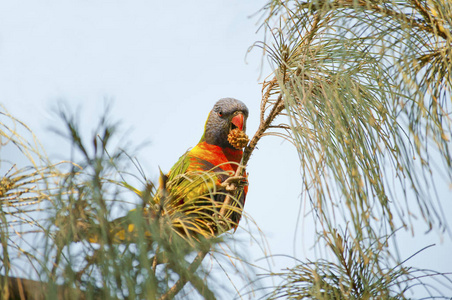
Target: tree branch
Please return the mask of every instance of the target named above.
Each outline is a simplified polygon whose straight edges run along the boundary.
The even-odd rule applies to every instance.
[[[188,281],[189,276],[185,276],[179,273],[180,278],[159,300],[166,300],[173,299],[176,294],[180,292],[180,291],[185,285]],[[197,270],[204,258],[210,250],[210,248],[199,251],[198,254],[186,271],[186,273],[193,273]],[[190,280],[193,285],[198,291],[202,295],[209,299],[214,299],[213,293],[209,289],[209,292],[201,288],[205,285],[198,282],[199,281],[192,279],[194,280]],[[180,272],[181,270],[177,270]]]

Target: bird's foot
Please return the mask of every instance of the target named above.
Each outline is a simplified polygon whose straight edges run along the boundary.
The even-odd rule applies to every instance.
[[[225,180],[221,185],[223,187],[229,192],[235,191],[235,190],[244,186],[248,185],[248,182],[246,177],[242,176],[231,176]]]

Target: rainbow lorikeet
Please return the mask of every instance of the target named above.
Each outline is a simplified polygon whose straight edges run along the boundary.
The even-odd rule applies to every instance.
[[[197,234],[205,236],[213,236],[231,229],[236,229],[241,218],[248,188],[246,175],[236,174],[243,155],[242,149],[248,143],[248,138],[245,133],[248,114],[248,109],[244,103],[232,98],[224,98],[216,102],[208,117],[201,140],[195,147],[185,153],[171,169],[168,174],[162,176],[158,193],[150,202],[149,208],[144,210],[145,217],[152,219],[158,217],[167,217],[173,228],[182,236]],[[133,210],[125,217],[114,220],[116,224],[114,232],[115,240],[119,242],[127,240],[135,230],[135,226],[129,221],[137,211]],[[88,238],[92,242],[97,242],[97,238]]]
[[[224,216],[229,224],[228,229],[232,228],[236,229],[240,220],[248,188],[247,179],[236,172],[243,155],[242,149],[246,144],[248,140],[245,134],[248,110],[244,102],[231,98],[224,98],[217,102],[209,114],[205,127],[203,136],[197,145],[182,156],[169,172],[166,187],[170,196],[171,207],[178,211],[187,212],[184,219],[188,221],[181,227],[192,226],[191,230],[198,231],[204,222],[210,230],[216,231],[215,226],[208,226],[213,214],[217,214],[224,205],[225,199],[229,197],[229,203]],[[230,182],[234,182],[233,188],[230,187]]]

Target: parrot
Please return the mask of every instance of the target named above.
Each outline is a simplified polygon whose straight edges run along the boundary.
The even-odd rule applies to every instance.
[[[229,205],[225,216],[235,230],[240,220],[248,189],[246,177],[235,174],[243,156],[242,148],[246,145],[248,140],[247,136],[238,136],[234,133],[246,133],[246,122],[249,114],[248,109],[244,103],[234,98],[223,98],[216,102],[207,119],[202,137],[198,144],[192,149],[185,153],[171,169],[168,175],[167,188],[169,195],[176,195],[171,201],[171,206],[180,211],[187,210],[186,219],[198,217],[197,221],[202,221],[204,215],[208,221],[216,210],[215,206],[222,206],[227,196],[231,197],[230,191],[235,191],[234,199]],[[236,138],[246,143],[237,143]],[[193,211],[193,205],[198,206]],[[212,192],[216,195],[211,198]]]
[[[239,169],[240,173],[236,174],[241,162],[244,148],[249,140],[246,134],[246,123],[249,112],[247,107],[242,101],[232,98],[222,98],[216,102],[208,115],[203,134],[197,145],[183,154],[166,175],[161,172],[158,191],[151,201],[149,208],[144,210],[145,217],[150,218],[166,216],[170,221],[174,229],[182,236],[199,234],[205,237],[215,236],[231,229],[236,230],[240,221],[248,189],[248,175],[243,166]],[[130,221],[136,210],[132,210],[124,217],[112,221],[116,223],[114,235],[117,242],[127,241],[136,229],[134,223]],[[90,236],[89,241],[93,243],[98,242],[98,237]],[[145,233],[149,237],[151,233]]]

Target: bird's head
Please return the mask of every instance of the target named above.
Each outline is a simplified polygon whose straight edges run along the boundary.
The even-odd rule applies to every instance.
[[[248,115],[248,109],[244,103],[238,100],[231,98],[223,98],[216,102],[208,117],[205,127],[204,135],[201,141],[224,148],[235,148],[228,142],[228,136],[231,131],[237,128],[245,132],[246,128],[246,122]]]

